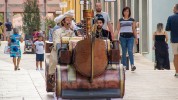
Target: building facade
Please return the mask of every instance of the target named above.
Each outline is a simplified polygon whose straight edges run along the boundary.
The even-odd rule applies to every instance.
[[[20,20],[18,24],[18,20],[23,18],[22,17],[22,15],[24,7],[24,2],[27,0],[0,0],[0,14],[3,15],[4,21],[2,22],[6,22],[6,19],[9,19],[12,23],[13,21],[13,26],[16,27],[18,26],[16,25],[23,25],[20,23],[22,23]],[[47,15],[51,13],[55,15],[55,12],[59,10],[60,10],[59,3],[61,1],[57,0],[38,0],[38,4],[40,9],[40,14],[42,18],[41,17],[42,21],[42,29],[43,31],[45,27],[44,24],[44,20]],[[17,14],[19,14],[18,16],[17,18]],[[19,16],[20,14],[21,16]]]
[[[80,16],[80,5],[79,1],[81,0],[37,0],[40,10],[40,13],[42,21],[42,30],[46,30],[43,28],[45,28],[44,24],[45,22],[45,18],[48,17],[53,17],[57,16],[56,11],[61,11],[65,12],[65,11],[73,9],[73,10],[77,11],[75,15],[76,15],[75,18],[78,22],[80,21],[80,17],[77,16]],[[6,22],[6,19],[9,19],[12,23],[13,21],[13,26],[15,27],[19,27],[20,24],[22,27],[22,21],[20,21],[18,20],[22,20],[22,15],[24,7],[24,2],[27,0],[0,0],[0,16],[1,18],[2,16],[4,20],[2,20],[2,18],[1,19],[2,22]],[[63,8],[59,5],[62,1],[67,2],[67,7]],[[17,22],[19,21],[19,23]]]

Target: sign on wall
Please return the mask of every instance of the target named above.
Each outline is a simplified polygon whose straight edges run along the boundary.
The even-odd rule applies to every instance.
[[[67,7],[67,2],[60,2],[59,5],[62,9],[63,8]]]
[[[80,0],[80,4],[83,5],[84,4],[84,0]],[[89,4],[89,1],[87,1],[87,4]]]
[[[118,0],[116,0],[105,0],[105,2],[114,2]]]

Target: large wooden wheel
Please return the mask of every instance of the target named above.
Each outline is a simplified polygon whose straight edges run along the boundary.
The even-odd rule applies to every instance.
[[[84,76],[89,78],[91,77],[95,77],[102,74],[106,69],[108,62],[106,50],[105,43],[103,40],[99,39],[95,39],[94,43],[91,45],[91,40],[89,39],[84,39],[86,40],[79,41],[76,46],[74,52],[74,67],[76,68],[77,72]],[[93,45],[93,47],[91,46]],[[93,65],[93,69],[92,67]]]

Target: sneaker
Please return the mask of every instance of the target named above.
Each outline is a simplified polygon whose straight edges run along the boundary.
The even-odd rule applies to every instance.
[[[40,68],[40,70],[43,70],[43,68]]]
[[[39,70],[39,68],[36,68],[36,70]]]
[[[131,71],[135,71],[136,69],[137,68],[133,65],[132,64]]]
[[[173,76],[178,77],[178,73],[177,73]]]

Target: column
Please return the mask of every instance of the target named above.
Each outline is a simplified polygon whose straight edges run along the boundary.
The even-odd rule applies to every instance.
[[[116,13],[115,12],[115,7],[114,3],[116,2],[111,2],[110,6],[111,4],[110,8],[111,6],[111,16],[110,17],[113,28],[113,31],[115,31],[115,24],[116,20],[115,22],[115,16],[113,15],[117,14],[116,15],[118,14]]]
[[[118,19],[120,18],[120,14],[119,10],[120,6],[118,3],[120,2],[118,0],[114,2],[113,1],[114,7],[114,15],[113,13],[114,17],[114,30],[115,28],[114,32],[117,28]]]
[[[131,8],[131,1],[135,1],[133,0],[126,0],[126,6]]]
[[[80,22],[81,18],[80,17],[82,11],[80,10],[81,6],[80,4],[80,0],[76,0],[76,9],[75,14],[76,18],[76,22]]]
[[[140,7],[140,12],[139,10],[140,14],[140,31],[141,35],[140,33],[141,38],[140,36],[141,44],[140,43],[141,47],[140,49],[142,54],[144,54],[148,53],[148,29],[147,31],[148,27],[148,24],[147,26],[148,22],[147,19],[148,21],[147,8],[147,0],[141,0],[139,1]]]
[[[124,16],[122,16],[122,11],[125,6],[125,4],[124,6],[125,2],[124,4],[125,0],[119,0],[120,5],[119,9],[120,8],[119,12],[120,10],[120,18]]]
[[[134,0],[134,17],[137,22],[139,22],[139,0]]]
[[[130,4],[130,6],[129,6],[131,10],[131,16],[133,19],[135,15],[134,11],[135,13],[135,5],[134,7],[135,0],[129,0]]]

